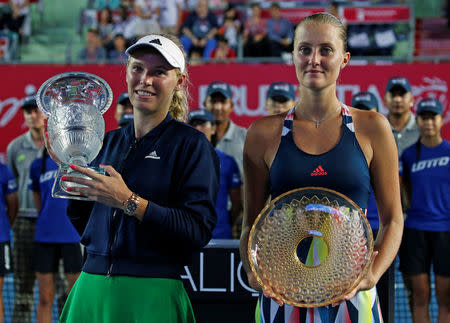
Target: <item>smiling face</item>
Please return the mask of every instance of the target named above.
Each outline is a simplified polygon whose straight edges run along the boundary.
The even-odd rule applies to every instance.
[[[126,76],[126,81],[128,85],[128,91],[131,103],[135,110],[140,111],[145,114],[167,114],[175,89],[183,83],[183,78],[178,76],[177,70],[168,63],[157,50],[138,50],[128,61]]]
[[[440,137],[441,129],[444,123],[442,115],[430,112],[425,112],[418,115],[416,119],[417,125],[422,137],[427,138],[436,138]]]
[[[295,38],[293,56],[298,80],[301,88],[307,88],[313,90],[320,90],[327,87],[336,86],[336,82],[341,69],[346,66],[350,58],[350,54],[345,51],[344,43],[341,38],[340,31],[336,26],[325,23],[304,23],[297,28]]]

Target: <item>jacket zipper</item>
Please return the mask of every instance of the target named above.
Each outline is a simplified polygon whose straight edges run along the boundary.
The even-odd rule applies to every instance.
[[[114,264],[113,262],[112,255],[112,248],[117,236],[117,231],[115,232],[109,247],[110,258],[110,262],[106,276],[106,279],[109,279],[111,276]],[[116,214],[117,210],[115,209],[113,214],[112,216],[113,220],[113,224]]]
[[[117,229],[115,226],[115,220],[117,209],[115,209],[113,215],[112,214],[112,219],[114,227],[114,234],[111,241],[109,248],[110,258],[110,262],[107,273],[106,274],[106,279],[108,279],[111,277],[113,268],[114,266],[112,252],[112,248],[118,234]],[[124,167],[124,163],[128,158],[131,153],[137,148],[138,140],[134,139],[132,144],[131,144],[127,153],[122,163],[119,168],[119,172],[122,172]]]

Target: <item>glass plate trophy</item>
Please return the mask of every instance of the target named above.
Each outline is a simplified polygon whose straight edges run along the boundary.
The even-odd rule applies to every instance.
[[[250,231],[248,249],[248,254],[251,268],[260,285],[288,304],[300,307],[309,307],[326,306],[336,301],[353,290],[365,275],[369,268],[373,251],[373,238],[371,228],[362,210],[346,196],[329,189],[317,187],[307,187],[290,191],[272,200],[260,213]]]
[[[82,185],[71,182],[60,181],[62,176],[76,176],[89,179],[90,178],[71,169],[69,165],[73,164],[85,167],[96,157],[102,145],[105,131],[105,124],[102,115],[110,106],[112,102],[112,91],[109,85],[101,78],[95,75],[83,72],[67,72],[55,76],[47,80],[39,89],[37,95],[37,104],[39,108],[48,118],[47,123],[49,152],[56,156],[60,163],[52,190],[52,197],[76,199],[88,199],[76,192],[68,192],[68,188]],[[94,168],[90,167],[94,171],[104,174],[104,170],[98,167]]]

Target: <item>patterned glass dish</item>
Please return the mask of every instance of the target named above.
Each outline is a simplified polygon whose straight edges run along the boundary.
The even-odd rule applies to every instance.
[[[329,305],[354,289],[368,271],[373,251],[373,238],[371,228],[365,215],[355,203],[344,195],[329,189],[317,187],[307,187],[290,191],[279,196],[266,205],[257,218],[250,232],[248,248],[248,254],[251,268],[259,283],[264,289],[271,292],[278,298],[291,305],[301,307],[313,307]]]

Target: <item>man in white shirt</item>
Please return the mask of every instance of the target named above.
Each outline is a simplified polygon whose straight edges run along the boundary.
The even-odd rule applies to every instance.
[[[159,24],[162,32],[176,35],[181,24],[183,0],[161,0],[159,5],[160,11]]]

